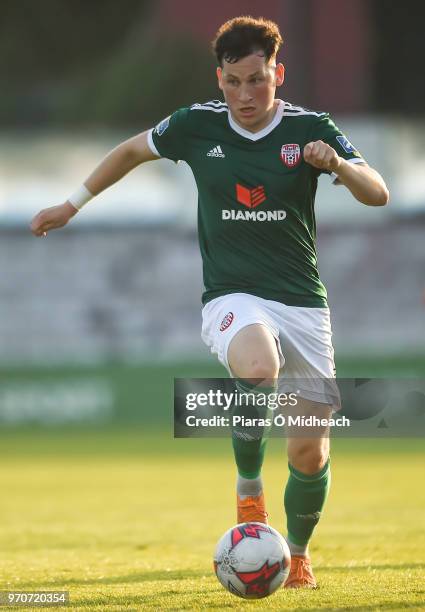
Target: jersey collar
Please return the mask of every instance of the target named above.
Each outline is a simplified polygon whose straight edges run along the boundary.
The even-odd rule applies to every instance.
[[[278,104],[277,109],[273,118],[271,122],[265,127],[261,130],[257,132],[251,132],[243,128],[236,123],[230,113],[230,108],[228,111],[228,120],[231,128],[240,135],[252,141],[256,141],[264,137],[270,133],[281,121],[283,116],[284,110],[284,102],[278,98]]]

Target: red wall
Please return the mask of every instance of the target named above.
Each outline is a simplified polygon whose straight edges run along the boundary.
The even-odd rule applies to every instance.
[[[325,108],[331,102],[336,110],[343,110],[349,112],[362,110],[367,104],[367,98],[369,79],[369,61],[368,44],[369,38],[367,12],[367,7],[364,0],[347,1],[335,0],[320,0],[320,2],[312,2],[312,31],[311,52],[314,56],[312,77],[313,93],[317,106]]]
[[[245,15],[251,15],[255,17],[263,16],[278,22],[282,2],[278,0],[266,0],[262,2],[255,0],[214,0],[210,3],[200,0],[160,0],[160,16],[174,29],[186,29],[203,39],[210,40],[223,22],[236,16]]]
[[[250,14],[255,17],[262,16],[274,20],[279,24],[285,42],[279,58],[286,64],[286,79],[284,87],[279,91],[279,96],[290,99],[299,104],[335,112],[354,112],[367,109],[370,79],[369,64],[370,55],[369,50],[371,36],[368,27],[368,0],[217,0],[210,4],[197,0],[159,0],[157,17],[164,32],[187,31],[209,44],[219,26],[226,20],[236,16]]]

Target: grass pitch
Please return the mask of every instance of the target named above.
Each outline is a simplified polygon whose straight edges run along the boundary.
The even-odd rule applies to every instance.
[[[1,558],[0,581],[2,590],[69,590],[72,610],[248,610],[257,608],[271,610],[425,610],[425,495],[424,444],[422,440],[336,440],[332,455],[333,482],[330,497],[312,544],[312,557],[320,588],[316,591],[279,591],[269,598],[249,603],[228,594],[217,581],[212,570],[212,554],[217,539],[235,522],[234,465],[228,440],[173,440],[170,432],[122,430],[95,431],[3,432],[0,437],[0,524]],[[283,530],[282,492],[287,472],[282,440],[271,439],[263,472],[272,527]]]

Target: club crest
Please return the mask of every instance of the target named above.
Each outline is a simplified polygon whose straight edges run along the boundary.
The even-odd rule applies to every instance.
[[[286,144],[282,145],[280,154],[282,162],[289,168],[296,166],[299,162],[301,158],[300,146],[297,144]]]

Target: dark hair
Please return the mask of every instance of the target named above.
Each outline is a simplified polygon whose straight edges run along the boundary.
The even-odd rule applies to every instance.
[[[230,63],[234,63],[256,51],[263,51],[267,63],[273,57],[275,57],[283,42],[278,25],[272,21],[261,18],[256,19],[250,16],[243,16],[229,20],[220,27],[212,43],[212,47],[217,59],[219,65],[222,66],[224,60]]]

